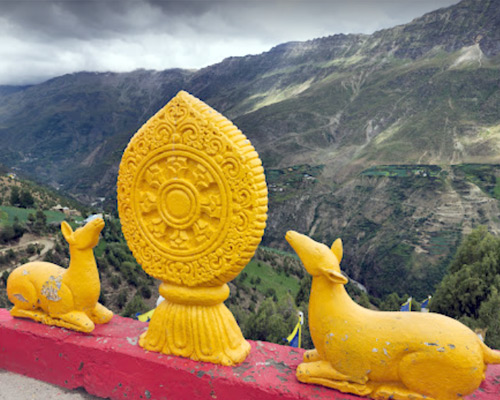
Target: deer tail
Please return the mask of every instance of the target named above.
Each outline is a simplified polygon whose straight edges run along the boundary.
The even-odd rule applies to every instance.
[[[482,341],[480,341],[483,353],[484,361],[487,364],[500,364],[500,351],[496,350],[494,350],[485,345]]]

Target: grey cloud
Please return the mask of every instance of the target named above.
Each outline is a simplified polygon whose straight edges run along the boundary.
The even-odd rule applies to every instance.
[[[281,28],[284,33],[291,30],[298,24],[306,27],[310,30],[325,24],[325,20],[335,21],[347,29],[351,26],[363,30],[377,29],[379,25],[390,20],[405,22],[441,4],[448,5],[457,1],[449,0],[434,1],[394,0],[309,1],[293,0],[242,0],[220,1],[199,0],[173,1],[136,0],[86,1],[27,1],[0,1],[0,14],[23,29],[27,34],[31,32],[48,37],[57,36],[86,39],[95,38],[107,38],[122,34],[136,34],[144,32],[166,32],[173,33],[184,26],[188,26],[198,32],[228,31],[243,34],[261,35],[269,31],[275,31],[274,27]]]
[[[146,3],[134,1],[127,2],[117,1],[76,1],[54,2],[45,1],[25,2],[21,0],[20,2],[0,2],[0,15],[7,20],[17,28],[17,33],[30,37],[44,39],[61,37],[83,39],[101,38],[105,39],[121,34],[133,34],[155,26],[160,20],[158,13],[154,12],[153,8]]]
[[[198,0],[159,1],[151,0],[84,0],[50,1],[1,0],[0,8],[0,84],[33,82],[69,72],[84,70],[104,71],[111,70],[119,72],[138,68],[163,69],[174,67],[198,68],[220,61],[226,57],[263,52],[280,43],[289,41],[306,40],[338,33],[366,33],[404,23],[429,11],[455,3],[459,0],[349,0],[320,1],[316,0],[241,0],[222,1]]]

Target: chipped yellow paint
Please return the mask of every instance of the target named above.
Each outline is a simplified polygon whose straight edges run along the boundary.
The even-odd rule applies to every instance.
[[[100,218],[96,218],[74,232],[67,222],[62,221],[61,228],[64,237],[69,244],[71,258],[68,270],[51,263],[38,261],[25,264],[15,269],[10,275],[7,282],[7,293],[10,300],[14,305],[10,312],[14,317],[29,318],[48,325],[53,325],[77,331],[90,332],[95,328],[95,324],[108,323],[114,314],[98,302],[100,291],[100,282],[93,251],[98,242],[100,233],[104,226],[104,221]]]
[[[341,273],[340,266],[343,250],[340,238],[334,242],[331,249],[299,233],[291,231],[285,237],[300,257],[306,269],[313,277],[309,308],[309,326],[315,349],[305,353],[303,363],[298,366],[296,374],[301,382],[324,385],[341,391],[379,399],[413,400],[417,399],[438,400],[457,400],[477,389],[484,378],[484,372],[488,363],[500,363],[500,352],[489,349],[474,332],[456,320],[434,313],[382,312],[365,309],[351,300],[344,287],[348,280]]]
[[[252,257],[264,231],[267,207],[267,189],[260,159],[249,141],[230,121],[190,94],[181,91],[140,129],[131,140],[121,160],[118,183],[118,207],[124,235],[136,259],[147,273],[163,281],[159,290],[165,299],[155,310],[147,331],[141,337],[139,343],[144,349],[220,364],[231,365],[244,361],[251,348],[244,338],[233,316],[223,303],[229,294],[227,282],[235,278]]]

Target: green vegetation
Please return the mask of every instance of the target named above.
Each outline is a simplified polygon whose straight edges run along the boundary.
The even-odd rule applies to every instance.
[[[380,166],[375,166],[367,169],[361,172],[361,176],[379,176],[403,178],[411,177],[434,178],[438,178],[448,175],[439,166],[433,165],[382,165]]]
[[[26,227],[21,224],[17,221],[16,221],[11,225],[0,226],[0,246],[16,240],[20,238],[24,233],[26,231]]]
[[[29,208],[34,206],[35,201],[30,191],[26,188],[20,190],[19,186],[12,186],[10,194],[10,203],[14,206],[18,206],[22,208]]]
[[[242,286],[250,287],[254,286],[259,292],[265,295],[271,293],[276,294],[277,298],[281,298],[289,292],[293,297],[297,294],[299,287],[299,282],[296,276],[288,275],[284,272],[280,272],[276,269],[264,263],[264,262],[252,260],[245,268],[238,279],[240,280]]]
[[[283,184],[291,186],[297,186],[301,184],[305,178],[316,178],[321,175],[324,166],[320,165],[313,166],[309,165],[296,165],[291,167],[280,169],[272,169],[266,170],[266,180],[269,185],[276,183]]]
[[[298,320],[297,311],[292,298],[289,296],[285,296],[278,301],[268,298],[261,303],[255,313],[248,313],[244,311],[239,306],[229,305],[229,306],[242,330],[244,337],[254,340],[263,340],[281,344],[285,344],[285,339],[292,331]],[[311,343],[309,334],[305,332],[302,338],[303,343],[303,347],[310,347]]]
[[[0,206],[0,226],[3,225],[11,224],[16,220],[22,223],[28,222],[30,215],[36,214],[37,210],[33,209],[26,208],[22,208],[10,206]],[[59,223],[63,221],[66,217],[64,213],[56,211],[42,211],[46,218],[48,223]]]
[[[60,205],[67,206],[68,208],[76,210],[82,213],[86,213],[89,209],[76,201],[52,189],[40,185],[28,180],[20,179],[13,177],[11,173],[10,175],[0,175],[0,205],[18,207],[16,208],[50,210],[53,206]]]
[[[431,311],[438,312],[460,320],[472,328],[487,329],[486,343],[493,348],[500,348],[500,238],[488,233],[485,227],[479,227],[464,239],[448,269],[448,273],[438,287],[431,303]]]
[[[478,186],[480,189],[491,197],[500,200],[500,165],[496,164],[462,164],[460,165],[453,166],[454,173],[459,176],[462,177]]]
[[[280,169],[270,169],[266,170],[266,181],[268,185],[268,190],[271,200],[279,203],[283,203],[292,198],[301,192],[308,189],[311,190],[318,184],[318,180],[323,170],[323,165],[312,166],[310,165],[296,165],[291,167]]]

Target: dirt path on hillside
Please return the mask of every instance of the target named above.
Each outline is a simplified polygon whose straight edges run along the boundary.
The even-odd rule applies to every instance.
[[[17,245],[7,247],[0,250],[0,256],[10,250],[17,251],[25,249],[31,244],[34,245],[39,245],[43,246],[40,254],[36,253],[29,258],[29,262],[40,260],[42,260],[47,252],[55,247],[55,239],[48,237],[39,237],[32,234],[26,234],[22,236]],[[13,268],[8,268],[7,270],[8,272]]]
[[[37,260],[42,259],[45,254],[50,250],[52,250],[55,246],[55,240],[53,239],[46,238],[42,238],[38,240],[30,243],[34,244],[38,243],[38,244],[43,246],[43,248],[40,253],[41,254],[36,254],[30,257],[30,261],[34,261]]]
[[[10,246],[0,250],[0,255],[7,251],[13,249],[11,250],[17,251],[26,248],[31,244],[36,245],[42,245],[44,246],[40,253],[41,254],[36,254],[29,258],[35,260],[44,256],[47,252],[55,247],[55,242],[53,239],[45,238],[40,238],[40,239],[29,241],[22,244],[18,244],[14,246]]]

